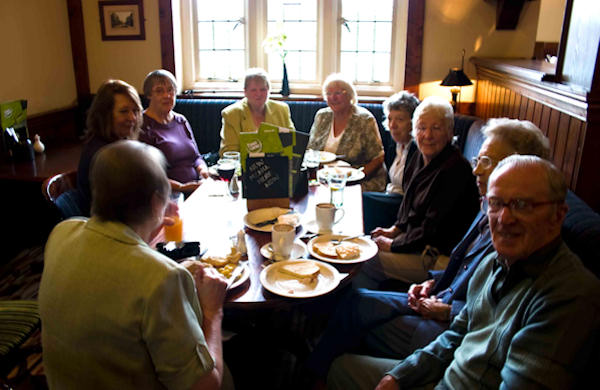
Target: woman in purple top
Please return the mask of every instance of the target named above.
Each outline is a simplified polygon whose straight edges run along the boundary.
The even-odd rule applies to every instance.
[[[207,166],[200,154],[188,121],[184,116],[172,111],[175,104],[177,85],[176,79],[170,72],[161,69],[150,72],[145,78],[143,86],[144,93],[149,101],[149,107],[144,111],[142,129],[139,140],[159,148],[166,157],[168,163],[167,174],[173,191],[191,193],[200,185],[202,179],[208,177],[208,171]]]

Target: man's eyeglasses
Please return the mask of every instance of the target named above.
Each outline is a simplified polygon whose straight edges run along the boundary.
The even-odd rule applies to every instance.
[[[544,205],[561,203],[561,201],[554,200],[550,201],[534,202],[533,200],[525,199],[512,199],[506,202],[500,197],[491,196],[486,198],[487,208],[489,212],[497,213],[501,211],[504,207],[508,207],[513,214],[518,215],[526,215],[531,213],[536,208]]]
[[[471,160],[471,165],[474,170],[479,164],[480,164],[483,169],[488,169],[492,167],[494,163],[494,162],[490,157],[486,156],[476,156],[478,157],[473,157]]]

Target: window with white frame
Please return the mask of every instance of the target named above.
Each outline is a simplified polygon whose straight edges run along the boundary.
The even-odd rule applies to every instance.
[[[181,0],[182,27],[183,83],[185,89],[204,90],[241,90],[241,85],[235,82],[242,79],[246,68],[261,67],[267,70],[272,80],[274,92],[279,88],[285,60],[292,93],[320,93],[321,82],[331,73],[342,72],[354,80],[360,94],[383,95],[403,88],[407,17],[407,0],[218,0]],[[272,50],[273,38],[277,44],[283,44],[283,50]]]

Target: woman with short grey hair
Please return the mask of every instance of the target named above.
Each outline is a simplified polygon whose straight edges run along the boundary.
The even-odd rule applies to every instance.
[[[273,125],[290,129],[294,129],[294,125],[291,119],[290,109],[286,103],[276,101],[269,99],[270,89],[270,82],[267,74],[263,69],[257,68],[251,68],[247,70],[244,80],[244,99],[228,106],[222,110],[221,114],[222,118],[221,141],[219,152],[222,156],[224,152],[231,151],[240,151],[240,145],[239,136],[240,132],[253,132],[257,131],[261,123],[265,122]]]
[[[394,142],[390,142],[385,151],[385,165],[388,176],[388,181],[385,192],[363,192],[363,222],[365,231],[370,231],[379,226],[390,226],[395,220],[398,209],[403,198],[404,189],[402,184],[406,163],[417,149],[412,137],[412,119],[414,111],[419,104],[419,98],[407,91],[401,91],[387,98],[382,104],[385,117],[383,124]]]
[[[428,97],[422,101],[413,114],[413,135],[419,149],[407,163],[403,183],[406,187],[404,198],[400,206],[396,222],[390,227],[378,227],[370,233],[379,248],[378,257],[364,266],[361,272],[362,278],[356,282],[364,287],[377,287],[378,283],[386,279],[397,279],[407,283],[420,282],[426,279],[430,269],[439,270],[445,269],[449,259],[449,254],[465,233],[479,209],[479,196],[470,165],[456,148],[451,145],[453,134],[453,109],[447,101],[438,97]]]
[[[160,69],[150,72],[146,77],[143,84],[144,93],[149,102],[148,108],[144,111],[142,129],[139,139],[148,144],[156,147],[162,151],[168,162],[167,172],[172,190],[188,194],[192,192],[201,184],[201,180],[208,177],[208,167],[200,153],[190,124],[184,116],[173,111],[176,102],[177,82],[173,74],[166,70]]]

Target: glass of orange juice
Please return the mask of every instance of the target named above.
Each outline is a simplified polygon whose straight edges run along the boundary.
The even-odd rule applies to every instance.
[[[173,193],[170,198],[172,202],[176,203],[178,206],[178,211],[177,215],[170,216],[176,222],[172,225],[165,225],[164,228],[165,241],[170,241],[179,242],[183,241],[183,221],[180,214],[183,203],[183,193]]]

